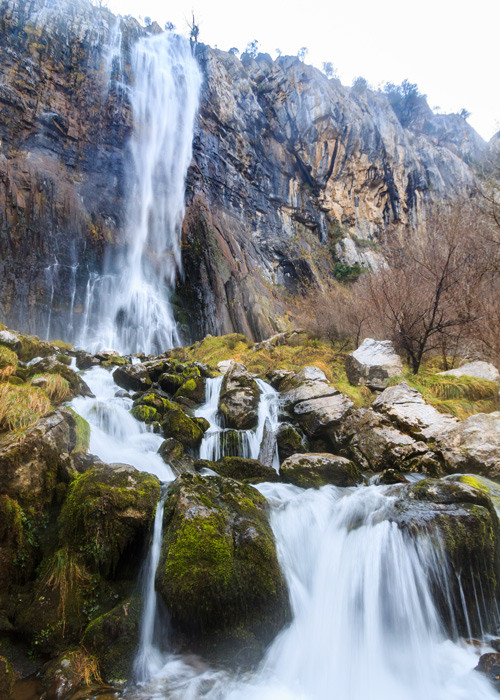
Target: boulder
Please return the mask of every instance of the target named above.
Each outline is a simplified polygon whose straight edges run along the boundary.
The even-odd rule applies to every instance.
[[[340,424],[331,436],[334,446],[348,456],[363,469],[377,472],[388,468],[403,471],[416,471],[438,477],[444,473],[442,462],[439,455],[434,452],[422,441],[418,441],[394,427],[385,416],[370,409],[361,408],[354,411]]]
[[[500,411],[486,414],[481,413],[470,416],[462,421],[452,424],[437,437],[437,444],[444,460],[448,473],[457,472],[473,472],[492,479],[500,479]]]
[[[391,341],[378,341],[367,337],[358,348],[346,357],[345,368],[350,383],[356,386],[365,385],[372,389],[379,390],[386,388],[388,379],[402,374],[403,369],[400,357],[396,353]]]
[[[142,609],[142,602],[139,596],[133,596],[123,601],[109,612],[99,617],[90,623],[83,634],[81,642],[83,647],[97,657],[102,679],[111,684],[121,686],[130,680],[134,659],[138,649],[140,630],[140,621]]]
[[[439,375],[445,375],[457,377],[464,376],[493,381],[500,385],[500,373],[496,367],[492,364],[484,361],[473,361],[465,364],[457,368],[443,372],[440,372]]]
[[[363,478],[361,473],[354,463],[345,458],[326,453],[310,453],[308,454],[296,454],[286,459],[280,467],[280,476],[283,481],[305,488],[317,488],[329,484],[341,487],[355,486],[362,482]]]
[[[0,448],[0,490],[21,502],[21,506],[33,506],[40,511],[45,505],[51,502],[58,479],[72,469],[70,455],[77,443],[76,419],[69,409],[60,408],[43,417],[33,426],[20,435],[12,435]]]
[[[191,418],[179,407],[168,411],[162,424],[163,435],[167,438],[174,438],[186,448],[193,449],[199,446],[205,432],[198,422]]]
[[[413,484],[389,487],[398,498],[393,504],[391,519],[404,531],[412,537],[419,535],[432,538],[438,558],[437,564],[430,563],[430,573],[432,589],[443,619],[452,633],[456,623],[459,635],[469,635],[469,625],[473,635],[478,634],[492,623],[498,591],[498,575],[500,560],[499,522],[491,500],[485,492],[466,483],[445,480],[425,479]],[[467,611],[467,618],[464,613],[462,599]],[[478,602],[477,591],[482,591]]]
[[[151,387],[153,382],[150,377],[145,363],[140,363],[140,364],[120,366],[113,372],[113,378],[116,384],[127,391],[147,391]]]
[[[81,553],[86,563],[108,577],[113,577],[118,565],[127,561],[131,554],[139,552],[154,517],[160,493],[160,483],[157,477],[145,472],[141,472],[128,465],[104,465],[95,467],[78,476],[70,485],[58,520],[60,543],[75,552]]]
[[[21,341],[18,335],[10,331],[6,330],[0,330],[0,344],[7,347],[15,352],[21,349]]]
[[[296,387],[282,393],[281,398],[284,407],[288,410],[292,409],[299,402],[325,397],[334,396],[340,392],[332,385],[320,380],[309,380]]]
[[[247,483],[259,483],[265,481],[279,481],[278,473],[271,467],[263,465],[259,460],[234,456],[226,456],[212,463],[212,469],[222,476],[230,478]]]
[[[292,410],[300,425],[309,437],[328,437],[329,431],[331,431],[343,420],[347,417],[354,405],[348,397],[340,393],[334,395],[305,401],[296,404]]]
[[[495,689],[500,692],[500,653],[486,653],[481,655],[478,663],[474,670],[484,674],[490,681]]]
[[[255,427],[258,420],[257,410],[260,397],[260,390],[255,380],[247,371],[244,365],[233,361],[225,374],[222,383],[219,400],[219,410],[224,418],[227,427],[242,430]]]
[[[289,423],[280,423],[277,431],[276,438],[280,463],[284,461],[287,458],[295,454],[308,452],[308,446],[306,437],[301,430]]]
[[[76,353],[76,365],[79,370],[85,370],[89,369],[94,366],[98,366],[100,364],[100,360],[95,356],[83,350],[77,350]]]
[[[157,589],[165,602],[171,616],[174,636],[185,646],[221,660],[237,656],[240,663],[253,663],[261,656],[266,646],[289,619],[290,611],[285,581],[278,563],[274,538],[267,519],[267,503],[263,496],[252,487],[223,477],[181,474],[171,486],[165,506],[163,544],[156,579]]]
[[[81,669],[85,668],[89,675],[88,679],[89,683],[98,679],[99,674],[96,660],[81,650],[75,650],[73,651],[68,651],[51,660],[44,666],[42,684],[45,691],[44,696],[44,700],[70,700],[74,695],[79,687],[85,684]]]
[[[192,456],[186,453],[182,444],[173,438],[168,438],[160,446],[158,452],[162,458],[172,469],[175,475],[185,472],[195,472],[195,461]]]
[[[435,440],[444,432],[458,425],[458,420],[450,415],[441,413],[425,402],[420,392],[404,382],[386,389],[373,401],[373,409],[385,415],[401,430],[410,434],[418,440],[430,441]]]

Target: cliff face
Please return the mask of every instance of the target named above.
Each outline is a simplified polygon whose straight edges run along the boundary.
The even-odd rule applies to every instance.
[[[273,62],[267,55],[243,60],[200,44],[196,52],[205,77],[194,145],[194,156],[187,183],[187,210],[183,228],[184,277],[179,282],[174,302],[187,336],[194,338],[210,333],[241,331],[258,340],[285,324],[286,296],[305,285],[319,287],[343,265],[379,264],[386,239],[397,235],[411,244],[432,205],[470,190],[474,177],[464,159],[479,158],[485,144],[461,118],[425,115],[404,130],[384,95],[366,90],[357,92],[288,56]],[[104,257],[120,245],[130,112],[123,83],[127,83],[129,46],[145,31],[133,20],[121,20],[121,61],[116,61],[116,20],[108,11],[92,7],[86,0],[55,6],[43,0],[2,0],[0,8],[0,317],[11,325],[43,334],[47,331],[51,306],[49,334],[75,340],[89,280],[101,271]]]

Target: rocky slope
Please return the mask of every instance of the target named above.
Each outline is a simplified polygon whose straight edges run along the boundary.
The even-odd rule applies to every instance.
[[[386,238],[416,236],[431,206],[470,189],[474,178],[466,161],[480,157],[486,145],[461,117],[434,116],[424,104],[410,128],[403,128],[383,93],[350,89],[290,56],[273,61],[266,55],[242,59],[199,44],[196,52],[205,77],[187,188],[187,209],[183,233],[184,278],[179,280],[175,302],[187,337],[201,337],[208,332],[242,331],[254,339],[266,337],[283,324],[286,294],[306,285],[319,286],[335,272],[335,265],[378,264]],[[0,13],[0,315],[11,325],[45,335],[50,322],[50,335],[75,340],[83,313],[86,287],[101,270],[104,258],[116,258],[119,251],[131,116],[125,86],[130,83],[128,58],[131,46],[139,35],[160,30],[154,23],[146,31],[132,18],[117,21],[107,9],[93,7],[87,0],[70,3],[53,0],[1,0]],[[116,52],[121,30],[121,56]]]

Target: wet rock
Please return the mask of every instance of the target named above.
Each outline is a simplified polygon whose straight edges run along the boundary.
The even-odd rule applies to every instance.
[[[278,390],[283,382],[296,374],[292,371],[283,369],[272,369],[266,375],[268,380],[272,387]]]
[[[58,374],[68,381],[73,397],[79,395],[90,397],[95,397],[88,386],[78,374],[63,362],[60,362],[56,357],[50,356],[42,359],[30,365],[30,372],[31,376],[38,374]]]
[[[91,622],[83,634],[81,642],[82,646],[97,657],[103,680],[114,685],[122,686],[130,680],[134,658],[139,644],[140,622],[142,607],[141,601],[138,596],[132,596],[119,604],[110,611]]]
[[[44,700],[69,700],[77,690],[80,687],[84,684],[84,679],[82,675],[82,668],[86,669],[89,674],[89,682],[97,680],[96,675],[98,676],[98,669],[96,661],[82,650],[65,652],[54,659],[44,666],[42,683],[45,691]]]
[[[467,363],[457,368],[443,372],[437,373],[440,375],[447,375],[457,377],[463,376],[472,377],[489,380],[500,384],[500,373],[494,365],[490,363],[482,361],[476,361]]]
[[[234,456],[226,456],[213,463],[212,469],[222,476],[230,478],[247,483],[259,483],[265,481],[275,482],[279,480],[278,475],[274,469],[261,463],[259,460]]]
[[[384,389],[389,378],[402,375],[403,369],[401,359],[396,353],[392,341],[378,341],[367,337],[358,348],[346,357],[345,367],[349,382],[355,386],[364,385],[376,390]]]
[[[153,519],[160,494],[160,483],[156,477],[145,472],[141,472],[128,465],[105,465],[95,467],[76,478],[70,485],[58,522],[61,545],[81,554],[86,562],[100,571],[106,576],[112,577],[123,558],[127,558],[127,552],[139,551]]]
[[[164,532],[161,556],[156,578],[156,585],[170,612],[175,635],[184,645],[220,660],[237,655],[241,664],[255,662],[261,655],[265,647],[288,620],[290,613],[285,582],[278,563],[273,535],[266,516],[267,504],[264,498],[252,487],[218,476],[205,477],[183,474],[172,485],[165,505]]]
[[[100,360],[95,356],[83,350],[78,350],[76,353],[76,365],[79,370],[86,370],[92,367],[100,364]]]
[[[127,365],[117,368],[113,373],[113,378],[116,384],[125,390],[134,392],[141,391],[147,391],[152,385],[152,381],[149,375],[147,367],[143,364],[137,364],[135,365]]]
[[[266,418],[264,425],[263,435],[258,456],[258,460],[267,467],[272,467],[276,450],[276,429],[272,428],[269,418]]]
[[[401,483],[408,483],[408,480],[406,476],[400,472],[399,472],[394,469],[385,469],[384,471],[374,477],[375,478],[370,479],[370,483],[376,485],[391,485]]]
[[[347,417],[354,405],[348,397],[339,393],[332,396],[314,399],[298,403],[293,407],[293,412],[301,427],[309,437],[328,437],[329,432],[334,430],[339,423]]]
[[[185,472],[195,472],[195,461],[192,456],[186,453],[182,444],[173,438],[167,438],[160,446],[158,452],[162,458],[172,469],[175,475]]]
[[[425,402],[420,392],[404,382],[395,386],[387,387],[376,399],[373,403],[373,409],[387,416],[401,430],[408,433],[419,440],[435,440],[444,432],[454,427],[459,422],[454,417],[441,413]]]
[[[75,417],[69,409],[61,408],[46,415],[22,435],[14,435],[0,447],[0,489],[24,505],[36,504],[40,508],[51,502],[59,475],[71,469],[70,454],[76,446],[77,438]]]
[[[260,390],[255,380],[247,371],[242,363],[233,362],[224,375],[219,400],[219,410],[224,418],[227,427],[241,430],[255,427],[258,419],[257,409],[260,396]]]
[[[500,479],[500,411],[487,414],[476,414],[454,424],[437,437],[437,443],[444,459],[448,472],[472,472],[493,479]]]
[[[345,458],[326,453],[309,453],[293,455],[285,460],[280,467],[280,476],[283,481],[305,488],[317,488],[329,484],[341,487],[355,486],[362,482],[362,474],[353,462]]]
[[[481,629],[493,623],[493,613],[499,585],[498,574],[500,562],[499,522],[491,500],[485,492],[466,483],[445,480],[425,479],[414,484],[392,487],[399,498],[395,503],[391,519],[412,537],[422,535],[431,539],[439,562],[431,569],[432,589],[443,619],[452,633],[456,624],[459,634],[468,635],[468,624],[474,635],[481,634]],[[465,617],[462,601],[464,601],[467,613]],[[481,591],[481,596],[477,597],[477,591]]]
[[[278,428],[276,438],[280,463],[287,458],[295,454],[308,452],[308,447],[307,440],[302,432],[291,424],[286,422],[280,424]]]
[[[486,675],[493,685],[496,690],[500,692],[500,653],[485,653],[487,654],[482,654],[477,665],[474,670]]]

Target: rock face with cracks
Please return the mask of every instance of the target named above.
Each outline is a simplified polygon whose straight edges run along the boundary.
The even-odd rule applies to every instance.
[[[380,390],[385,388],[389,378],[402,375],[403,369],[401,360],[395,351],[391,341],[377,341],[367,337],[358,348],[347,356],[345,363],[346,372],[350,383],[356,386],[365,385],[372,389]]]

